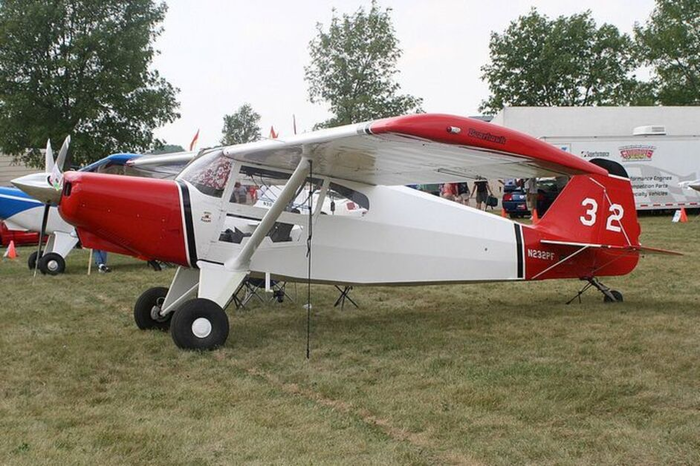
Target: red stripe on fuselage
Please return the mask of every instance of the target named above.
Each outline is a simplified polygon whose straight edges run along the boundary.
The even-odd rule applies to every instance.
[[[178,184],[173,181],[79,172],[69,172],[64,175],[64,190],[59,207],[61,215],[66,221],[77,227],[79,234],[92,239],[96,247],[112,244],[119,252],[130,251],[133,256],[146,259],[154,259],[188,266]]]

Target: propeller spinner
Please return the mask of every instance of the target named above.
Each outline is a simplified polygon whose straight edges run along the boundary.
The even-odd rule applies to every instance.
[[[12,184],[19,189],[36,199],[48,204],[56,204],[60,201],[63,177],[63,173],[67,164],[67,155],[70,142],[70,135],[64,141],[64,142],[54,163],[50,140],[47,144],[45,163],[45,172],[32,174],[28,175],[12,180]]]

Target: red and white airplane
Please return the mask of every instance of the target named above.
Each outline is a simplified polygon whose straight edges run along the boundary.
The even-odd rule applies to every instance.
[[[139,328],[169,328],[176,346],[189,349],[211,349],[224,344],[230,331],[225,309],[247,276],[269,274],[275,279],[353,285],[414,285],[557,279],[583,279],[603,293],[606,301],[622,301],[622,294],[601,284],[597,277],[626,275],[636,267],[641,252],[660,251],[642,247],[631,185],[624,168],[608,160],[585,161],[530,136],[477,120],[441,114],[418,114],[346,126],[289,137],[204,151],[173,181],[121,177],[89,173],[69,172],[64,175],[62,192],[54,198],[64,219],[75,226],[85,246],[180,265],[169,288],[151,288],[138,297],[133,313]],[[457,182],[482,176],[488,178],[554,176],[571,176],[569,183],[537,225],[527,226],[403,186],[407,184]],[[268,208],[235,203],[235,190],[248,180],[285,186]],[[322,215],[325,197],[346,198],[365,210],[362,216]],[[304,214],[291,207],[308,182],[314,188],[316,204]],[[313,257],[307,257],[307,242],[313,229]],[[237,226],[253,221],[252,233],[245,233]]]

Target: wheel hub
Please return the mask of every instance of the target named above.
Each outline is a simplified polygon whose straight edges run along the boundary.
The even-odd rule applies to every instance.
[[[151,319],[157,322],[164,322],[168,320],[170,314],[161,315],[162,308],[165,298],[158,298],[155,305],[151,309],[150,313]]]
[[[53,260],[47,262],[47,269],[53,272],[57,271],[58,269],[58,265],[57,261]]]
[[[205,338],[211,334],[212,328],[211,322],[207,318],[200,317],[195,320],[192,324],[192,331],[195,336],[199,338]]]

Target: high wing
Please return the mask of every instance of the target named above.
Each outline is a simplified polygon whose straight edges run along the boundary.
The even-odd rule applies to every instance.
[[[294,170],[303,154],[313,160],[313,174],[374,185],[398,185],[463,181],[478,177],[497,178],[571,175],[588,173],[606,175],[607,171],[545,142],[477,119],[438,114],[417,114],[351,125],[292,136],[285,140],[275,139],[223,148],[225,155],[237,161],[273,168]]]

